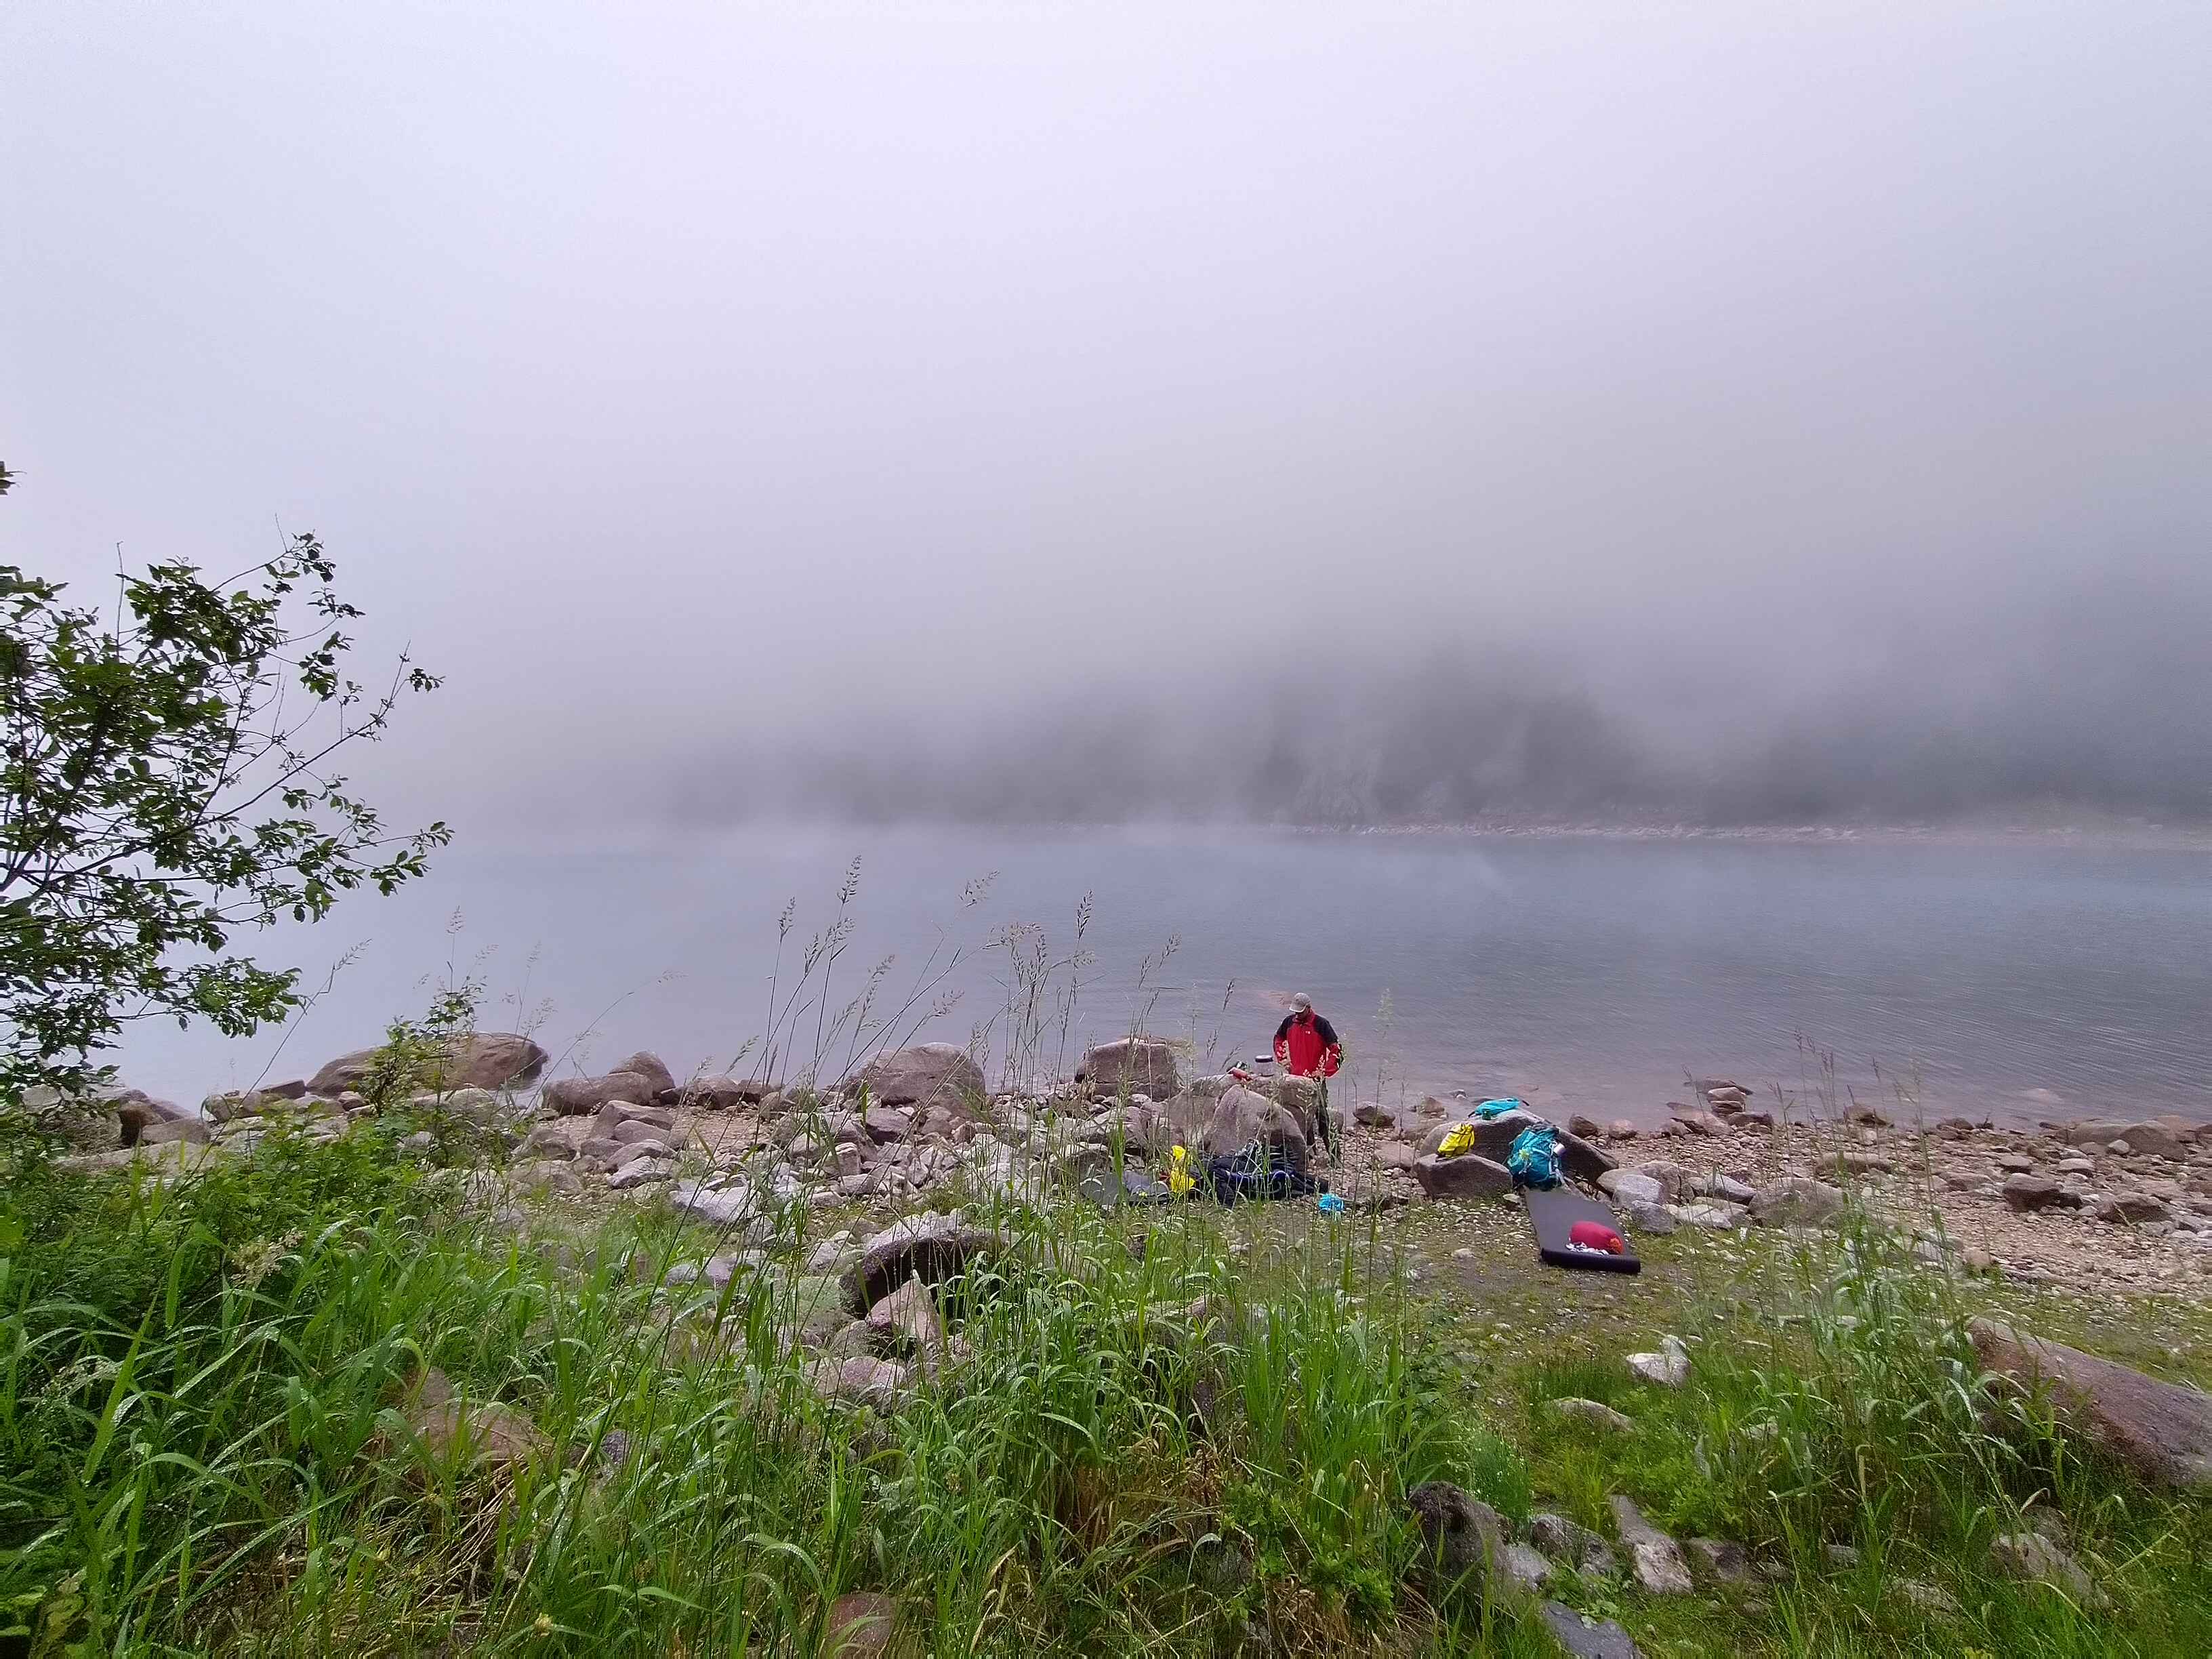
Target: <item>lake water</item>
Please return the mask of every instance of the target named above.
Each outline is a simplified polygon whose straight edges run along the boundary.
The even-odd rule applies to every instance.
[[[1653,1118],[1691,1073],[1799,1091],[1808,1078],[1803,1040],[1832,1052],[1846,1084],[1887,1102],[1895,1081],[1911,1081],[1929,1113],[2212,1112],[2212,854],[2042,846],[1243,833],[781,829],[620,850],[452,851],[429,880],[390,901],[353,901],[326,925],[257,941],[322,973],[352,943],[368,942],[291,1033],[236,1043],[160,1026],[136,1029],[121,1055],[125,1079],[176,1098],[310,1071],[330,1054],[375,1041],[388,1018],[422,1007],[446,963],[487,980],[486,1027],[526,1024],[572,1069],[651,1047],[677,1070],[724,1063],[763,1025],[781,911],[798,901],[783,982],[808,935],[830,923],[848,860],[861,859],[851,940],[830,986],[833,1013],[884,954],[894,954],[884,1002],[902,1000],[930,951],[968,951],[942,988],[963,1000],[921,1035],[963,1042],[1006,1002],[1006,952],[985,943],[1011,923],[1041,926],[1050,953],[1072,948],[1078,902],[1091,895],[1085,982],[1070,1021],[1074,1043],[1127,1032],[1133,1018],[1221,1057],[1262,1051],[1290,990],[1308,990],[1350,1044],[1357,1094],[1516,1093],[1547,1110]],[[989,874],[984,898],[963,908],[963,884]]]

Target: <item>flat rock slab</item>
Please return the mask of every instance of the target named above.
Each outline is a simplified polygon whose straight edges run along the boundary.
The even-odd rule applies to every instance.
[[[1990,1319],[1975,1319],[1969,1329],[1981,1363],[1992,1372],[2028,1385],[2047,1386],[2053,1402],[2078,1431],[2153,1480],[2177,1487],[2212,1490],[2212,1395],[2197,1389],[2165,1382],[2061,1344],[2045,1341]]]
[[[1484,1200],[1501,1198],[1514,1190],[1512,1176],[1504,1165],[1480,1155],[1470,1153],[1445,1158],[1425,1153],[1414,1163],[1413,1171],[1425,1194],[1432,1200]]]
[[[1546,1628],[1575,1659],[1641,1659],[1638,1649],[1624,1628],[1613,1620],[1593,1620],[1558,1601],[1545,1602],[1540,1613]]]

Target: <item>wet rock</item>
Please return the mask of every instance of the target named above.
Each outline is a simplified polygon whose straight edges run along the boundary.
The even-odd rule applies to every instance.
[[[1994,1320],[1977,1318],[1969,1328],[1980,1362],[1991,1372],[2026,1386],[2046,1387],[2054,1407],[2075,1429],[2152,1480],[2172,1487],[2212,1490],[2212,1394],[2164,1381],[2060,1344],[2048,1342]]]
[[[1427,1196],[1433,1200],[1480,1200],[1501,1198],[1513,1191],[1513,1179],[1505,1167],[1486,1158],[1471,1153],[1444,1158],[1425,1154],[1415,1161],[1413,1172]]]
[[[1691,1594],[1695,1587],[1679,1546],[1672,1537],[1650,1523],[1630,1498],[1616,1494],[1608,1498],[1618,1531],[1636,1580],[1648,1594],[1669,1595]]]
[[[513,1033],[480,1032],[452,1036],[440,1042],[427,1083],[436,1088],[475,1087],[493,1090],[526,1087],[540,1076],[548,1059],[545,1050],[526,1037]],[[305,1092],[328,1097],[357,1088],[375,1064],[383,1049],[368,1048],[345,1054],[325,1064],[305,1084]]]
[[[1545,1627],[1574,1659],[1640,1659],[1639,1650],[1626,1632],[1615,1621],[1594,1620],[1556,1601],[1547,1601],[1540,1611]]]
[[[964,1049],[949,1043],[932,1042],[885,1053],[870,1060],[852,1079],[854,1091],[864,1091],[871,1104],[945,1109],[970,1116],[979,1115],[990,1097],[981,1070]]]
[[[1686,1382],[1691,1366],[1686,1349],[1679,1338],[1670,1334],[1662,1337],[1658,1352],[1628,1354],[1626,1364],[1639,1376],[1659,1386],[1679,1389]]]
[[[1112,1099],[1140,1093],[1153,1101],[1165,1101],[1179,1092],[1178,1066],[1174,1051],[1168,1042],[1150,1036],[1138,1036],[1092,1046],[1085,1054],[1076,1072],[1076,1080],[1094,1097]]]
[[[1591,1426],[1618,1432],[1633,1432],[1635,1422],[1625,1414],[1599,1401],[1581,1397],[1565,1397],[1549,1401],[1547,1408],[1553,1415]]]

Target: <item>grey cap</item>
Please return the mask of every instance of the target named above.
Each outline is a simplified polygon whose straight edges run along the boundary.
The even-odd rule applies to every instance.
[[[1299,1012],[1310,1011],[1312,1006],[1311,998],[1306,994],[1301,992],[1291,995],[1291,1003],[1293,1011]]]

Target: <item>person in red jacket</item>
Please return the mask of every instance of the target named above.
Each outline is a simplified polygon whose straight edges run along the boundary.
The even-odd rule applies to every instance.
[[[1286,1075],[1318,1078],[1322,1087],[1316,1116],[1322,1146],[1333,1151],[1327,1081],[1340,1067],[1343,1054],[1340,1040],[1328,1021],[1314,1012],[1310,998],[1302,992],[1291,998],[1291,1011],[1276,1029],[1273,1052]]]

